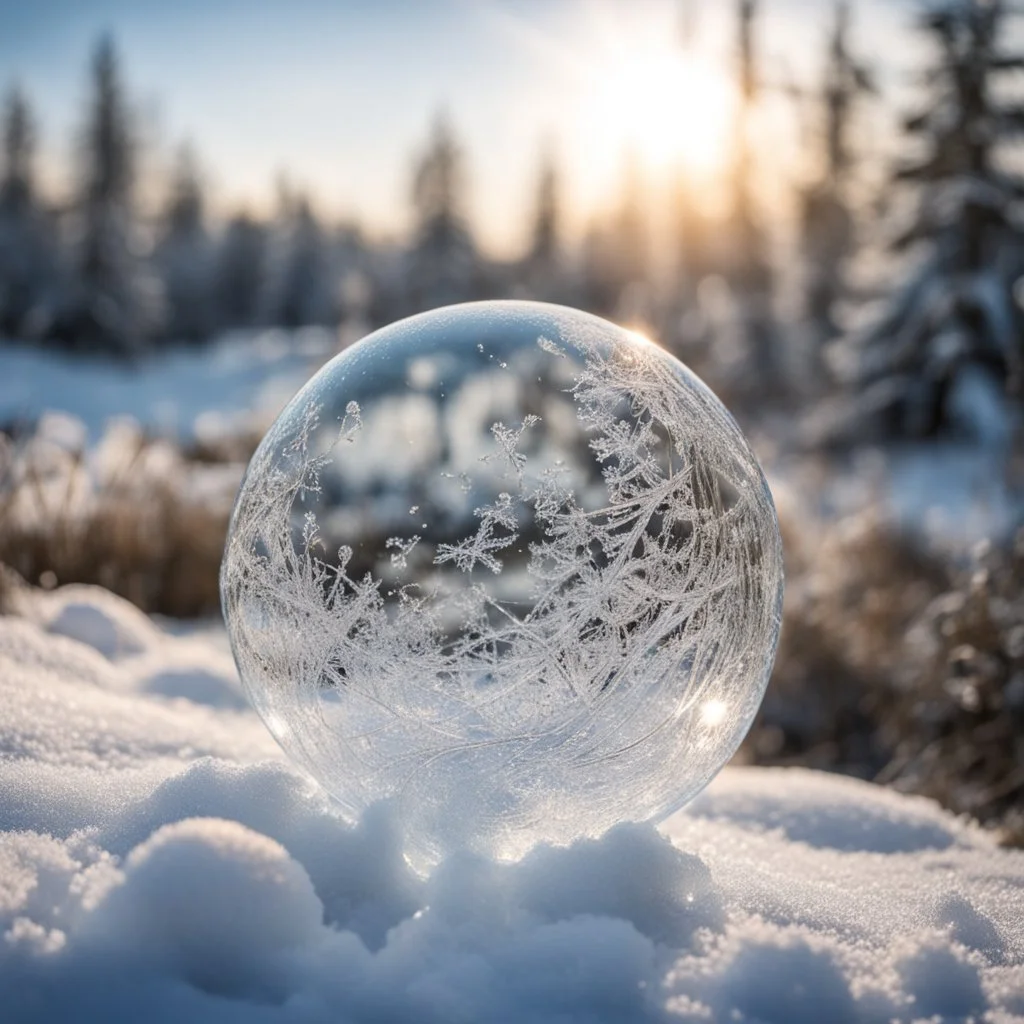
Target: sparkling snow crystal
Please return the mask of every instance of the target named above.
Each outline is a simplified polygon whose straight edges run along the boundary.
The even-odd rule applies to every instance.
[[[236,506],[222,574],[223,599],[234,651],[250,699],[284,749],[325,786],[352,816],[383,797],[398,803],[412,858],[429,864],[456,846],[508,857],[543,839],[560,842],[599,833],[621,819],[659,819],[699,792],[735,750],[759,706],[777,643],[782,589],[781,548],[773,502],[756,460],[728,412],[698,379],[654,344],[591,316],[554,306],[505,302],[454,307],[415,317],[374,334],[331,361],[294,399],[257,449]]]

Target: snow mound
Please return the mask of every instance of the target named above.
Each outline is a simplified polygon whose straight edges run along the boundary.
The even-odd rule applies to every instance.
[[[401,824],[387,805],[376,805],[357,823],[344,822],[317,788],[286,765],[262,726],[241,703],[222,636],[210,628],[175,637],[102,590],[66,588],[25,598],[19,618],[0,618],[0,999],[4,1021],[413,1021],[635,1021],[842,1022],[1024,1020],[1024,854],[999,849],[987,834],[929,804],[861,783],[798,770],[728,770],[686,811],[655,828],[628,823],[566,848],[537,847],[518,862],[498,863],[471,854],[453,854],[424,879],[411,871],[402,856]]]
[[[276,970],[281,953],[316,943],[322,928],[322,907],[306,871],[278,843],[235,822],[212,818],[193,818],[163,826],[127,856],[123,870],[107,870],[99,893],[92,893],[85,932],[88,941],[102,946],[113,959],[139,963],[178,978],[204,992],[248,998],[259,995]]]
[[[757,772],[724,776],[711,794],[701,794],[688,810],[694,817],[738,823],[759,831],[777,830],[789,840],[814,847],[852,852],[897,853],[931,849],[942,850],[975,837],[976,829],[952,817],[930,800],[902,795],[852,779],[799,770],[763,769]]]

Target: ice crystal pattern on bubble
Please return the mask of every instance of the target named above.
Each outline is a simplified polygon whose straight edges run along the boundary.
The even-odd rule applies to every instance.
[[[705,388],[683,389],[676,369],[653,345],[598,345],[570,337],[582,364],[570,392],[580,426],[603,477],[607,500],[592,509],[579,500],[558,463],[529,474],[527,443],[543,422],[534,414],[492,425],[493,450],[479,460],[500,473],[505,489],[473,511],[475,528],[456,543],[431,543],[424,535],[390,536],[383,543],[398,581],[351,569],[352,549],[328,550],[315,514],[296,510],[320,492],[322,473],[365,429],[359,403],[349,402],[331,445],[313,446],[323,410],[311,399],[294,438],[284,446],[263,445],[248,473],[261,485],[243,490],[224,568],[224,593],[240,668],[259,710],[286,747],[354,812],[380,796],[412,797],[427,848],[473,839],[487,850],[518,830],[557,840],[606,827],[619,816],[653,817],[697,792],[738,742],[759,702],[777,637],[781,576],[778,538],[770,496],[731,418]],[[502,575],[506,552],[520,549],[533,596],[528,610],[505,601],[485,580]],[[560,345],[542,336],[536,344],[546,359],[566,357]],[[724,718],[742,724],[734,738],[714,726]],[[458,573],[463,582],[435,578],[430,573]],[[412,562],[429,570],[418,580]]]

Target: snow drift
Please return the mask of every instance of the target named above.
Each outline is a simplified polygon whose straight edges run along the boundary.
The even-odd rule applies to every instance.
[[[987,834],[925,802],[855,782],[796,770],[728,769],[695,803],[657,829],[627,824],[567,848],[539,847],[515,864],[454,855],[423,879],[402,858],[400,823],[380,804],[354,825],[341,820],[317,788],[292,770],[244,703],[222,633],[213,629],[176,637],[102,590],[70,587],[23,598],[20,616],[0,619],[0,998],[4,1021],[640,1021],[644,1020],[806,1022],[1024,1019],[1024,854],[999,849]]]

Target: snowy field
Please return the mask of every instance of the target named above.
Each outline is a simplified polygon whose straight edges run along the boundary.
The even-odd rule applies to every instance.
[[[728,769],[696,803],[661,827],[620,825],[603,838],[564,849],[538,849],[513,865],[455,856],[422,879],[403,866],[397,825],[381,807],[354,826],[341,821],[314,787],[290,768],[243,699],[222,631],[214,626],[169,632],[104,590],[70,587],[16,595],[17,615],[0,619],[0,1015],[5,1024],[29,1021],[367,1021],[608,1021],[867,1022],[944,1020],[1024,1021],[1024,853],[1000,850],[988,835],[924,802],[846,779],[795,770]]]
[[[264,429],[305,380],[339,347],[338,333],[312,327],[292,332],[273,330],[226,333],[209,346],[177,348],[135,364],[102,357],[85,358],[25,345],[0,344],[0,423],[35,423],[45,412],[60,411],[82,422],[92,443],[102,437],[109,419],[130,416],[146,433],[186,444]]]

